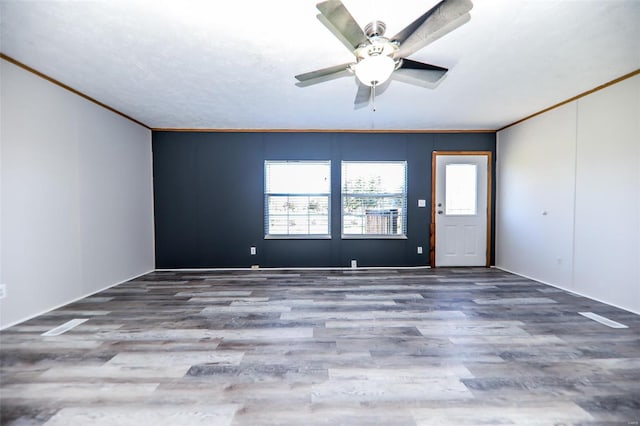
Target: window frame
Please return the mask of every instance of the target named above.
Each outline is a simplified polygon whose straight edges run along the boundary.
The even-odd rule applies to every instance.
[[[404,160],[376,160],[372,161],[362,160],[343,160],[341,163],[341,181],[340,192],[341,214],[341,222],[340,227],[342,239],[383,239],[399,240],[408,239],[407,235],[408,231],[407,209],[408,205],[408,161]],[[400,217],[401,233],[395,234],[374,234],[370,233],[354,234],[345,233],[345,201],[347,197],[359,197],[382,198],[400,197],[402,211]],[[378,164],[402,164],[404,168],[403,185],[402,192],[377,193],[369,192],[345,192],[345,164],[354,163],[369,164],[373,165]]]
[[[264,239],[285,239],[289,240],[312,239],[331,239],[331,219],[332,215],[331,202],[331,160],[264,160],[264,196],[263,200],[264,206],[263,212],[264,226]],[[327,223],[327,233],[318,234],[286,233],[270,233],[270,218],[275,215],[270,214],[269,205],[270,197],[326,197],[327,201],[327,211],[326,215]],[[269,192],[268,166],[271,164],[302,164],[321,164],[327,166],[327,176],[328,182],[327,184],[328,192],[310,192],[306,193],[284,192]],[[307,221],[310,216],[307,211]]]

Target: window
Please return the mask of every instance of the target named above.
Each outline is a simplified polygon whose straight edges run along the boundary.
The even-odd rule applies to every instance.
[[[364,162],[356,161],[343,161],[342,166],[342,234],[346,237],[352,236],[373,237],[404,237],[406,233],[407,166],[405,161]]]
[[[280,237],[284,238],[309,237],[325,238],[330,236],[330,161],[265,161],[265,237]]]
[[[477,211],[477,166],[474,164],[447,164],[445,171],[445,183],[446,215],[476,215]]]

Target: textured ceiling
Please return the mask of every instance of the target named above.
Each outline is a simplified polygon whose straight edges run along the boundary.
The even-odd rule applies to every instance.
[[[355,77],[343,78],[304,88],[297,87],[293,75],[351,61],[353,56],[316,18],[315,0],[154,1],[130,0],[74,1],[22,1],[0,0],[0,52],[153,128],[266,129],[443,130],[497,129],[640,68],[640,0],[475,0],[470,22],[412,55],[412,59],[450,68],[448,75],[436,89],[425,89],[395,81],[376,101],[377,111],[352,108],[356,90]],[[361,26],[377,18],[387,23],[387,34],[394,34],[436,4],[436,0],[342,0]]]

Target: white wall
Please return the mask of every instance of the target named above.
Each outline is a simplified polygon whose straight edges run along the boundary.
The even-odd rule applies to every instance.
[[[640,314],[640,76],[635,76],[509,128],[498,133],[497,163],[496,265],[500,268],[527,276]]]
[[[154,257],[151,152],[151,131],[6,61],[0,59],[1,210],[1,244],[0,281],[6,285],[7,297],[0,301],[0,327],[5,327],[154,269]]]
[[[514,126],[498,134],[496,216],[496,265],[542,281],[567,287],[571,285],[571,276],[573,256],[573,216],[575,161],[575,107],[565,106],[551,114],[536,117],[525,125]]]

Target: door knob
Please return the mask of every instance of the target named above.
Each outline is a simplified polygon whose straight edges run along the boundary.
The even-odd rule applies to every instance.
[[[444,212],[442,210],[438,210],[437,213],[437,214],[441,214]]]

